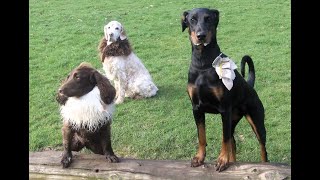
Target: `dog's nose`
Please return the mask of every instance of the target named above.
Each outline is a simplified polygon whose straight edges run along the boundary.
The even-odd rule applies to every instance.
[[[112,37],[113,35],[113,33],[110,33],[109,36]]]
[[[198,34],[197,32],[197,36],[198,40],[204,40],[206,38],[206,34],[204,33],[199,32]]]

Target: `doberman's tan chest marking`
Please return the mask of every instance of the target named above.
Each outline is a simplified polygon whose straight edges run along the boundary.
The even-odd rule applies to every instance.
[[[210,87],[207,93],[206,94],[210,95],[208,96],[212,96],[219,101],[221,101],[223,97],[224,93],[224,91],[223,87],[219,86],[214,86],[216,87]],[[198,88],[195,84],[191,84],[189,83],[187,87],[187,91],[190,98],[192,102],[200,100],[197,98],[201,98],[203,97],[198,95],[199,91],[199,86]]]

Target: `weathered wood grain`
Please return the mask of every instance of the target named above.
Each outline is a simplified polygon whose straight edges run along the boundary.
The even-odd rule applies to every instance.
[[[240,162],[234,163],[226,170],[220,173],[216,171],[212,163],[207,163],[204,165],[196,168],[190,167],[190,161],[178,160],[142,160],[136,159],[120,158],[120,163],[108,163],[103,155],[89,154],[73,152],[73,161],[70,167],[64,170],[60,162],[62,151],[44,151],[42,152],[29,152],[29,178],[32,179],[86,179],[185,179],[199,179],[203,180],[210,179],[226,179],[230,180],[237,179],[261,179],[274,180],[291,179],[291,167],[285,164],[271,163],[242,163]]]

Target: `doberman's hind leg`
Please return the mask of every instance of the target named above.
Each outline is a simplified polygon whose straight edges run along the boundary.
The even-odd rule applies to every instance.
[[[264,162],[268,162],[268,158],[266,148],[266,129],[264,123],[264,118],[265,118],[263,105],[262,105],[261,101],[257,101],[259,102],[249,108],[248,109],[248,114],[245,115],[245,116],[252,128],[259,142],[260,146],[261,161]]]
[[[233,111],[232,116],[231,134],[232,136],[231,149],[232,147],[231,153],[229,155],[229,162],[236,162],[236,142],[234,136],[235,129],[239,121],[241,120],[242,116],[238,111]]]

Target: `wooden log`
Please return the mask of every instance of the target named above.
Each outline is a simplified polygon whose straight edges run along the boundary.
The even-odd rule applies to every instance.
[[[237,179],[245,179],[249,180],[253,179],[278,180],[291,179],[291,168],[289,165],[277,163],[244,163],[238,162],[231,164],[227,170],[220,172],[215,171],[213,163],[206,163],[199,167],[190,167],[190,161],[180,160],[145,160],[121,158],[119,163],[108,163],[103,155],[91,154],[80,152],[73,152],[73,160],[69,168],[63,169],[60,163],[62,151],[44,151],[40,152],[29,152],[29,179],[68,179],[72,180],[79,179],[185,179],[220,179],[226,179],[230,180]]]

